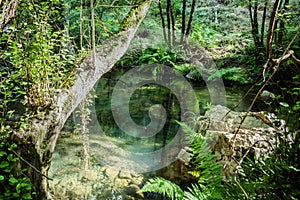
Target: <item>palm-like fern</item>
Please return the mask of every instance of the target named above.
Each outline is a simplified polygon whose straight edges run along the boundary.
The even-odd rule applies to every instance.
[[[182,200],[184,195],[184,193],[182,189],[179,186],[172,182],[160,177],[156,177],[156,178],[149,179],[147,182],[139,192],[155,192],[163,195],[164,196],[168,197],[173,200]]]
[[[199,179],[197,184],[191,186],[187,191],[183,191],[178,185],[160,177],[151,179],[146,183],[140,192],[156,192],[168,197],[173,200],[173,199],[180,200],[195,200],[218,199],[222,199],[222,193],[223,185],[221,184],[222,178],[221,172],[222,168],[221,164],[215,161],[215,155],[211,153],[211,148],[206,138],[199,133],[197,133],[187,125],[183,123],[178,122],[182,127],[183,131],[186,132],[188,141],[193,152],[195,159],[194,164],[196,165],[195,170],[190,173]]]

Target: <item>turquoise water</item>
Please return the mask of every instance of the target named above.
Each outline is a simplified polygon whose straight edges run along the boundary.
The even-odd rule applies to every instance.
[[[95,105],[95,109],[98,121],[106,136],[114,137],[125,141],[127,145],[121,147],[129,151],[136,150],[135,147],[140,146],[144,146],[139,150],[142,152],[150,152],[160,148],[169,143],[177,132],[179,127],[175,120],[181,121],[183,112],[181,114],[180,104],[177,98],[172,91],[165,87],[157,84],[147,84],[135,90],[130,99],[129,108],[131,118],[138,126],[146,126],[150,123],[149,110],[152,105],[161,104],[167,113],[167,117],[164,127],[156,135],[148,138],[140,138],[134,137],[122,131],[116,123],[112,113],[111,100],[114,88],[117,82],[122,75],[122,74],[126,73],[126,70],[113,70],[102,77],[98,83],[95,93],[96,94]],[[190,83],[194,90],[198,101],[200,114],[205,114],[205,109],[209,109],[211,100],[209,92],[205,85],[201,85],[197,83],[190,82]],[[226,97],[227,107],[232,108],[238,104],[247,90],[247,87],[229,88],[229,87],[225,89],[226,91]],[[239,107],[234,110],[241,111],[246,111],[250,103],[250,98],[246,98]],[[197,117],[199,114],[194,113]]]
[[[175,120],[182,121],[184,114],[180,106],[179,99],[174,92],[163,86],[155,84],[146,84],[136,89],[132,94],[128,105],[129,115],[130,119],[138,126],[144,127],[151,123],[150,114],[151,106],[156,105],[162,105],[166,112],[166,120],[160,131],[154,135],[146,138],[136,137],[133,128],[131,134],[122,130],[115,121],[112,111],[112,96],[116,83],[127,70],[113,70],[102,77],[95,88],[95,93],[97,96],[94,100],[94,107],[93,114],[96,120],[92,120],[88,126],[89,132],[88,139],[90,159],[89,171],[88,175],[84,175],[82,156],[82,144],[80,132],[75,133],[73,128],[65,128],[66,131],[62,134],[58,141],[49,175],[55,179],[49,184],[57,198],[65,197],[71,199],[112,199],[120,197],[120,199],[162,199],[158,196],[154,198],[151,193],[147,198],[142,198],[135,193],[145,182],[148,178],[156,175],[155,169],[151,174],[139,173],[153,163],[160,162],[163,158],[165,154],[163,152],[152,160],[145,156],[149,153],[157,151],[170,143],[179,130],[179,126]],[[208,90],[204,84],[194,83],[190,82],[198,101],[198,107],[200,114],[204,114],[205,110],[211,107],[211,98]],[[226,101],[229,108],[233,107],[240,101],[247,90],[247,87],[239,87],[235,88],[226,88]],[[250,104],[251,98],[247,97],[237,110],[240,111],[245,111]],[[197,117],[199,113],[189,113],[189,119]],[[153,112],[152,115],[162,116],[162,113]],[[183,95],[182,100],[189,100],[188,96]],[[121,168],[132,170],[129,173],[125,171]],[[127,118],[123,120],[126,125],[128,119]],[[94,128],[98,124],[101,128]],[[135,155],[137,152],[143,156]],[[173,153],[177,155],[175,150]]]

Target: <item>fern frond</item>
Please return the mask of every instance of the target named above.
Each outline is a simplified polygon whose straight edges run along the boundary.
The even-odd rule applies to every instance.
[[[156,177],[156,178],[149,179],[143,187],[139,192],[155,192],[163,195],[164,196],[168,197],[172,200],[182,200],[184,195],[184,193],[182,189],[179,186],[172,182],[160,177]]]
[[[221,189],[223,187],[221,183],[223,178],[221,174],[222,170],[222,165],[218,162],[215,161],[215,156],[212,152],[210,143],[212,142],[213,138],[207,138],[196,132],[190,127],[187,124],[178,122],[181,127],[186,134],[191,148],[195,158],[194,163],[196,166],[195,170],[189,173],[191,174],[199,179],[198,182],[206,186],[204,187],[210,190],[214,190],[217,188]]]
[[[188,173],[197,178],[199,178],[201,176],[201,172],[199,171],[189,171]]]
[[[193,183],[190,189],[189,187],[187,192],[186,190],[184,193],[184,199],[187,200],[205,200],[209,199],[210,195],[209,191],[204,188],[204,190],[198,185],[194,185]]]

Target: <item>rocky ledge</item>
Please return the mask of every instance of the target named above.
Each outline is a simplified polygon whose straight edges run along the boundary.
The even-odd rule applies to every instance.
[[[277,136],[282,135],[287,131],[287,129],[285,121],[279,119],[273,114],[261,112],[249,112],[243,123],[241,124],[242,120],[246,114],[246,112],[236,112],[232,111],[226,107],[218,105],[206,112],[204,116],[198,117],[196,129],[198,133],[200,133],[208,137],[213,138],[213,142],[211,145],[212,149],[216,156],[216,160],[223,164],[223,171],[226,176],[231,175],[235,172],[237,166],[246,155],[249,157],[255,157],[259,159],[269,155],[279,143],[279,139],[284,139]]]

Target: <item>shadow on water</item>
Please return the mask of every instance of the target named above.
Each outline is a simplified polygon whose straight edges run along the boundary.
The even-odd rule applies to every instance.
[[[84,172],[81,152],[82,148],[81,134],[74,134],[73,124],[71,118],[68,123],[71,128],[65,128],[58,141],[49,175],[55,179],[50,184],[51,189],[58,199],[156,199],[167,199],[153,193],[137,194],[137,192],[143,185],[147,179],[156,175],[155,172],[149,173],[139,173],[141,169],[147,167],[134,160],[126,161],[127,156],[132,152],[146,153],[150,153],[160,149],[169,143],[176,134],[179,127],[175,120],[181,121],[181,111],[179,102],[177,98],[169,89],[159,85],[153,84],[146,84],[135,90],[130,99],[129,108],[131,118],[137,125],[144,126],[150,124],[149,109],[153,104],[160,104],[165,108],[167,115],[166,121],[162,129],[156,135],[145,138],[138,138],[127,134],[120,129],[116,123],[112,114],[111,101],[113,90],[115,85],[119,79],[126,71],[118,69],[105,74],[99,81],[95,91],[96,96],[94,110],[97,121],[89,125],[90,168],[88,172]],[[202,115],[210,106],[210,96],[206,87],[195,83],[191,83],[198,99],[200,112]],[[236,87],[238,88],[226,88],[227,107],[234,107],[240,100],[246,92],[248,88]],[[237,110],[244,111],[249,107],[250,101],[245,100]],[[97,122],[101,127],[101,135],[97,132],[98,130],[91,127]],[[121,170],[115,168],[110,164],[114,162],[119,163]],[[135,171],[122,170],[129,166]],[[99,162],[104,160],[107,162]]]

